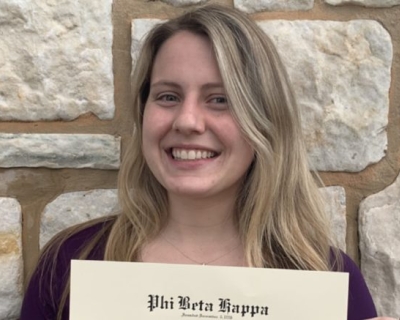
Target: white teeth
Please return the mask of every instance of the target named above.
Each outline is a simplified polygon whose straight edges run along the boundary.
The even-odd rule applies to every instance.
[[[196,151],[192,150],[191,149],[188,153],[188,155],[187,159],[192,160],[196,159]]]
[[[172,155],[174,159],[181,160],[196,160],[210,158],[214,157],[216,154],[213,152],[207,151],[195,150],[177,149],[173,148],[172,151]]]

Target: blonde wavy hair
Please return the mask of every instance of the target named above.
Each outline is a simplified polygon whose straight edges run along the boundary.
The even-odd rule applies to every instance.
[[[243,186],[237,198],[237,221],[245,249],[247,261],[249,266],[324,270],[328,269],[329,231],[317,187],[309,170],[306,152],[301,131],[300,116],[286,71],[272,42],[265,34],[249,17],[235,10],[215,5],[207,5],[161,24],[152,29],[145,39],[133,73],[134,133],[128,145],[119,176],[119,198],[122,210],[110,232],[104,259],[129,261],[136,260],[141,248],[149,238],[158,233],[167,217],[168,207],[166,191],[155,178],[147,166],[142,153],[142,127],[143,113],[149,90],[152,67],[159,48],[176,33],[183,30],[206,36],[211,42],[221,74],[232,114],[241,129],[244,136],[255,150],[255,160],[248,172]]]
[[[132,77],[132,87],[135,128],[124,155],[118,182],[121,211],[111,223],[105,223],[102,232],[81,251],[80,258],[85,259],[103,233],[108,235],[104,259],[118,261],[138,261],[142,247],[161,230],[168,216],[167,192],[155,178],[147,166],[142,153],[142,124],[144,107],[148,97],[153,63],[161,46],[176,33],[184,30],[207,37],[212,45],[222,78],[232,114],[241,129],[243,135],[255,150],[255,158],[247,173],[244,183],[238,195],[236,205],[236,217],[244,247],[248,265],[254,267],[283,268],[311,270],[332,270],[330,258],[331,239],[327,218],[315,180],[309,169],[301,128],[299,111],[285,69],[271,40],[248,16],[233,9],[216,5],[206,5],[158,25],[150,31],[143,43]],[[99,221],[97,221],[77,227],[69,231],[69,235]],[[67,287],[62,300],[63,305],[69,292]]]

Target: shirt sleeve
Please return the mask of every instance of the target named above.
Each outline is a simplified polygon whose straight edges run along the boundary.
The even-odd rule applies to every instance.
[[[364,279],[357,265],[353,262],[349,256],[342,252],[343,266],[343,271],[349,273],[349,286],[348,309],[348,320],[363,320],[373,318],[377,316],[377,313],[371,295]]]
[[[52,265],[47,257],[41,257],[40,261],[30,280],[29,284],[25,293],[19,320],[31,320],[36,319],[51,320],[55,320],[57,313],[56,301],[59,301],[61,296],[62,278],[60,274],[60,269],[56,270],[52,270]]]
[[[37,267],[31,278],[27,289],[25,293],[20,316],[20,320],[55,320],[56,318],[62,296],[70,276],[70,260],[79,258],[80,252],[92,238],[100,232],[106,226],[110,226],[108,221],[99,223],[82,230],[59,242],[55,241],[51,247],[41,256]],[[103,260],[105,244],[108,234],[101,232],[101,237],[86,258],[88,260]],[[62,319],[69,320],[69,296],[67,296],[65,304],[62,311]]]

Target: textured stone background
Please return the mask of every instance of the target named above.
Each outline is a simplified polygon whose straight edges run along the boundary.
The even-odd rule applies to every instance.
[[[0,90],[1,94],[0,105],[0,120],[24,120],[28,121],[64,119],[71,120],[86,112],[92,112],[102,119],[112,119],[114,112],[112,74],[112,51],[111,0],[104,0],[97,3],[72,1],[24,1],[2,0],[0,4],[0,28],[1,32],[0,43]]]
[[[207,1],[200,0],[166,0],[160,1],[130,0],[82,1],[28,0],[22,1],[0,0],[0,320],[17,319],[23,288],[37,260],[40,247],[56,232],[72,224],[112,212],[116,206],[116,178],[121,154],[132,130],[129,88],[129,78],[135,52],[140,45],[140,40],[154,20],[167,19],[184,11],[188,7]],[[400,0],[233,0],[218,0],[218,2],[249,12],[272,38],[282,55],[295,88],[303,116],[311,165],[318,169],[327,187],[322,190],[326,198],[326,210],[331,220],[336,242],[360,265],[376,302],[380,314],[395,317],[400,315],[400,76]]]

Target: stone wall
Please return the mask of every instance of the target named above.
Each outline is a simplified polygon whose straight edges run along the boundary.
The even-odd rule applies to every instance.
[[[55,233],[70,225],[110,213],[117,205],[115,186],[121,154],[132,130],[129,88],[129,77],[134,55],[140,45],[140,39],[154,23],[180,13],[205,0],[109,0],[97,1],[1,0],[0,8],[0,320],[17,319],[23,290],[37,260],[40,248]],[[217,2],[251,13],[263,30],[271,36],[283,58],[294,86],[301,109],[311,166],[319,171],[327,187],[323,192],[326,198],[326,208],[335,232],[337,244],[359,263],[373,295],[380,314],[395,317],[400,315],[400,23],[400,0],[233,0],[221,0]]]

